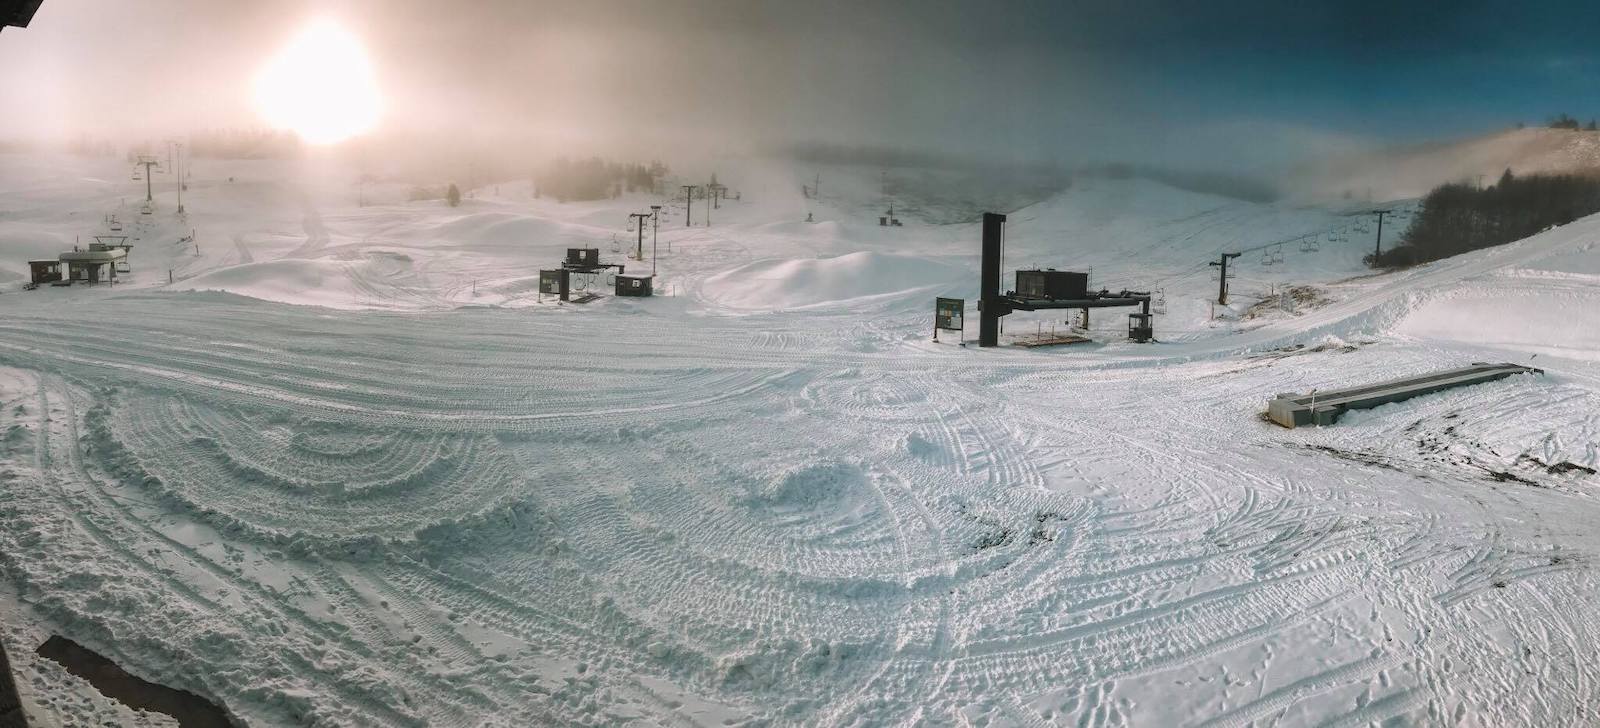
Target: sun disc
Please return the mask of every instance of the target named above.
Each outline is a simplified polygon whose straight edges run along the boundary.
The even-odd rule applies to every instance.
[[[261,69],[255,85],[257,107],[266,122],[274,127],[290,129],[310,144],[333,144],[374,128],[381,115],[381,100],[371,65],[358,39],[331,21],[319,21],[307,26]]]

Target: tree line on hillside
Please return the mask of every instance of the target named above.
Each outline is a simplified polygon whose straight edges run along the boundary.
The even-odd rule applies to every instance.
[[[670,170],[658,160],[648,164],[611,162],[597,157],[577,160],[559,158],[546,165],[534,175],[535,196],[551,196],[562,202],[606,199],[620,197],[624,191],[631,192],[639,190],[659,193],[661,183]]]
[[[1584,175],[1532,175],[1517,177],[1508,169],[1495,185],[1483,189],[1467,183],[1452,183],[1436,187],[1423,200],[1419,213],[1396,246],[1376,256],[1368,255],[1365,260],[1371,266],[1388,268],[1414,265],[1522,239],[1555,225],[1563,225],[1600,211],[1600,177]]]
[[[1600,130],[1600,125],[1597,125],[1597,120],[1591,119],[1586,125],[1582,125],[1579,120],[1564,113],[1562,113],[1549,120],[1548,127],[1554,129],[1579,130],[1595,131]]]

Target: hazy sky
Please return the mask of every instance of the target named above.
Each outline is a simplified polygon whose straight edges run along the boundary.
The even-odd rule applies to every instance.
[[[331,0],[45,0],[30,28],[0,32],[0,137],[126,131],[155,134],[261,123],[252,103],[252,80],[264,61],[313,18],[332,18],[364,41],[386,100],[382,130],[512,135],[543,140],[558,148],[664,150],[811,141],[895,145],[1048,160],[1113,159],[1245,166],[1361,141],[1429,138],[1482,131],[1565,112],[1600,117],[1600,2],[1293,2],[838,0],[763,2],[756,0]]]

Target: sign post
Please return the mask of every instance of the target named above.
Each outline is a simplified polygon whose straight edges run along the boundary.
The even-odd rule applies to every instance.
[[[933,335],[933,340],[938,341],[938,330],[955,330],[961,332],[962,341],[964,344],[964,313],[965,303],[964,299],[936,297],[935,314],[935,323]]]

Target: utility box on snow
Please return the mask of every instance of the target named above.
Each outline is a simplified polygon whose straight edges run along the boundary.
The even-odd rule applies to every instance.
[[[615,295],[619,296],[648,297],[653,295],[653,276],[627,275],[620,274],[615,277]]]
[[[540,270],[540,293],[556,295],[563,301],[569,300],[570,294],[570,271],[564,269]]]

